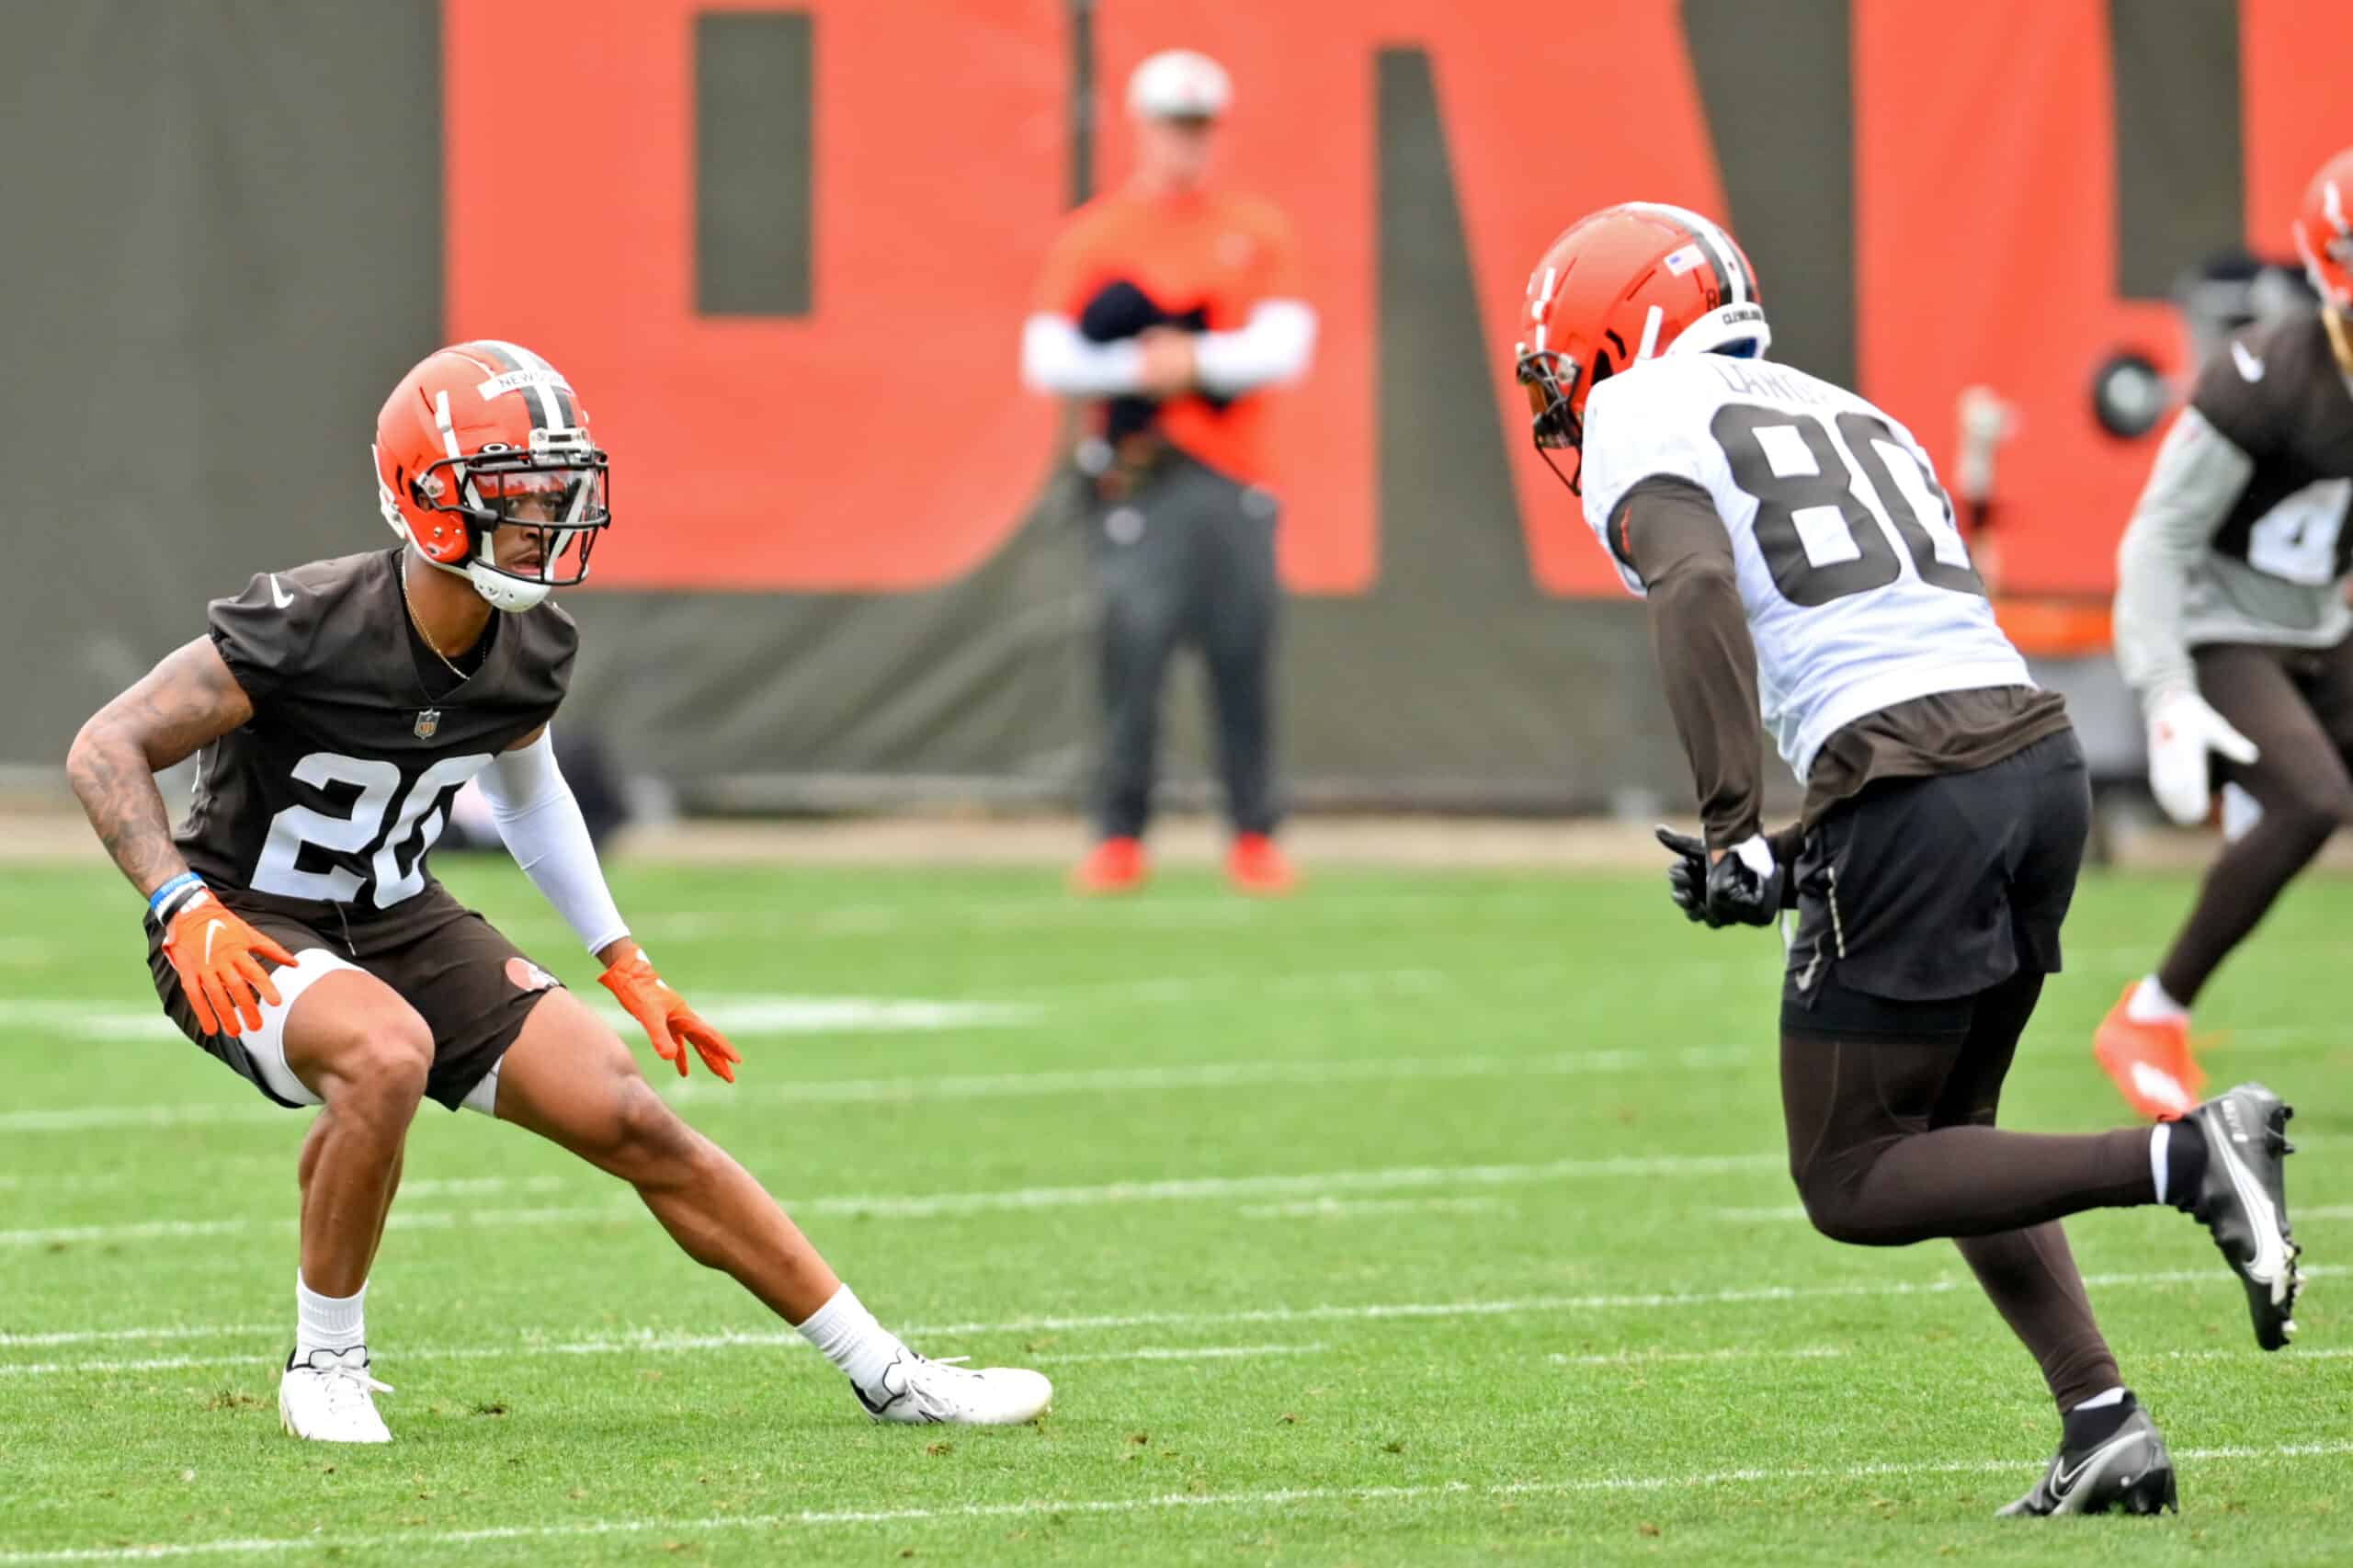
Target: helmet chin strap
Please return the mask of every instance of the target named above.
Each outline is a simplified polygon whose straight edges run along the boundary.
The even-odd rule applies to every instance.
[[[477,560],[457,564],[440,562],[413,545],[411,551],[435,569],[467,581],[480,596],[495,609],[514,614],[532,609],[544,602],[552,585],[522,580]]]
[[[2348,326],[2344,310],[2332,301],[2325,301],[2321,308],[2322,319],[2342,374],[2353,381],[2353,326]]]
[[[551,585],[527,581],[501,572],[486,563],[478,561],[468,562],[463,568],[446,568],[468,578],[478,594],[499,611],[517,613],[534,608],[546,599]]]

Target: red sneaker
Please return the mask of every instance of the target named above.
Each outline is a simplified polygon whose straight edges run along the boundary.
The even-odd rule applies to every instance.
[[[1083,894],[1100,895],[1128,892],[1140,889],[1149,877],[1149,864],[1141,840],[1131,836],[1114,836],[1099,841],[1074,870],[1070,880],[1073,891]]]
[[[2122,996],[2096,1029],[2094,1056],[2135,1111],[2156,1121],[2185,1117],[2200,1101],[2206,1077],[2193,1058],[2187,1018],[2154,1023],[2133,1020],[2127,1011],[2138,983],[2127,986]]]
[[[1227,874],[1236,891],[1261,896],[1280,896],[1294,891],[1299,881],[1298,875],[1286,856],[1268,835],[1258,834],[1244,834],[1236,837],[1227,858]]]

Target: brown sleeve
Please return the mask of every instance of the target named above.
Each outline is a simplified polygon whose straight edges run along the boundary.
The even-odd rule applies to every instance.
[[[1706,491],[1687,481],[1654,476],[1636,484],[1620,503],[1608,531],[1645,585],[1653,641],[1671,714],[1690,763],[1707,841],[1711,848],[1725,848],[1758,833],[1763,739],[1754,646],[1739,592],[1731,540]]]
[[[2200,369],[2188,401],[2213,428],[2250,456],[2260,460],[2273,454],[2280,445],[2279,388],[2284,384],[2308,385],[2308,378],[2296,377],[2287,365],[2299,347],[2288,334],[2254,327],[2242,330]],[[2268,370],[2250,382],[2241,364],[2241,355],[2249,356],[2258,370]]]
[[[312,672],[322,609],[321,597],[314,589],[284,583],[275,574],[256,574],[242,594],[211,601],[208,608],[208,633],[234,678],[258,709],[286,686],[300,681]]]

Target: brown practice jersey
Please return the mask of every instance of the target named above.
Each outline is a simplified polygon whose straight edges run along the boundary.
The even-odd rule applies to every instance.
[[[2208,423],[2253,460],[2253,473],[2230,506],[2211,542],[2215,552],[2274,579],[2332,591],[2353,563],[2353,397],[2320,313],[2308,311],[2240,333],[2203,369],[2189,401]]]
[[[494,614],[461,680],[414,632],[399,580],[404,546],[256,575],[242,594],[210,604],[208,633],[255,709],[251,721],[204,748],[192,811],[176,839],[190,866],[217,888],[244,890],[323,928],[389,915],[433,884],[426,863],[456,791],[494,759],[551,718],[565,693],[578,639],[573,619],[551,603],[520,614]]]

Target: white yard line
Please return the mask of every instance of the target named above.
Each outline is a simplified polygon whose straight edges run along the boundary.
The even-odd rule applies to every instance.
[[[1062,1516],[1106,1516],[1210,1509],[1270,1509],[1314,1504],[1391,1505],[1441,1499],[1506,1499],[1600,1494],[1767,1486],[1789,1483],[2009,1472],[2029,1481],[2042,1460],[2034,1453],[2002,1458],[1808,1467],[1764,1467],[1495,1483],[1452,1482],[1413,1486],[1293,1488],[1248,1492],[1166,1494],[1094,1499],[1047,1498],[871,1510],[809,1510],[792,1513],[675,1517],[622,1517],[453,1530],[416,1530],[364,1535],[312,1534],[290,1538],[261,1537],[126,1547],[109,1546],[0,1553],[0,1564],[152,1561],[193,1556],[425,1548],[518,1540],[553,1540],[646,1534],[668,1535]],[[2176,1449],[2175,1459],[2198,1463],[2287,1463],[2353,1453],[2353,1441],[2265,1447]]]
[[[507,1193],[540,1193],[556,1191],[577,1184],[551,1175],[523,1178],[495,1176],[403,1179],[398,1197],[405,1199],[487,1196]]]
[[[1808,1218],[1802,1205],[1790,1204],[1754,1207],[1726,1207],[1707,1209],[1701,1211],[1710,1220],[1733,1223],[1801,1222]],[[2325,1205],[2313,1207],[2291,1206],[2290,1217],[2292,1223],[2301,1224],[2307,1221],[2338,1221],[2353,1220],[2353,1205]]]
[[[1331,1346],[1318,1341],[1297,1344],[1226,1346],[1149,1347],[1116,1352],[1071,1353],[1038,1352],[1019,1358],[1051,1365],[1137,1361],[1145,1362],[1234,1359],[1318,1355],[1329,1351]]]
[[[535,1356],[587,1356],[680,1353],[747,1347],[773,1347],[790,1350],[805,1343],[797,1334],[787,1330],[710,1335],[634,1337],[559,1343],[539,1343],[426,1347],[386,1352],[388,1366],[394,1358],[416,1360],[487,1360]],[[1213,1360],[1314,1355],[1329,1350],[1327,1343],[1232,1346],[1152,1346],[1108,1352],[1041,1352],[1020,1355],[1017,1359],[1046,1364]],[[103,1372],[111,1373],[173,1370],[255,1365],[256,1358],[250,1353],[163,1357],[100,1362],[0,1364],[0,1378]]]
[[[1658,1364],[1733,1362],[1768,1359],[1810,1359],[1841,1358],[1852,1353],[1844,1347],[1825,1346],[1790,1349],[1749,1346],[1736,1346],[1700,1351],[1635,1350],[1587,1355],[1551,1354],[1548,1360],[1561,1366],[1640,1368]],[[2268,1360],[2252,1346],[2135,1352],[2126,1359],[2199,1360],[2243,1359],[2251,1363],[2262,1359],[2268,1368],[2290,1369],[2301,1362],[2316,1359],[2331,1360],[2353,1357],[2353,1346],[2299,1346]]]
[[[1040,1008],[1029,1003],[778,994],[714,994],[697,999],[700,1013],[723,1030],[750,1037],[863,1032],[920,1032],[1013,1027],[1035,1021]],[[0,999],[0,1028],[85,1040],[180,1040],[179,1030],[155,1007],[126,1006],[116,1001]],[[598,997],[590,1003],[617,1028],[634,1028],[625,1012]]]
[[[45,1195],[116,1189],[125,1185],[128,1179],[126,1174],[117,1172],[98,1174],[38,1173],[0,1175],[0,1192],[36,1190]]]
[[[1861,1299],[1971,1292],[1979,1289],[1972,1276],[1949,1275],[1928,1280],[1822,1285],[1768,1285],[1699,1291],[1541,1296],[1464,1301],[1258,1308],[1211,1312],[1167,1312],[1077,1316],[1040,1316],[995,1324],[966,1323],[924,1325],[904,1331],[913,1336],[952,1336],[995,1332],[1048,1332],[1350,1321],[1420,1320],[1623,1310],[1660,1310],[1827,1299]],[[2202,1282],[2222,1286],[2231,1279],[2220,1265],[2202,1268],[2090,1275],[2085,1282],[2093,1288],[2127,1288]],[[2302,1270],[2310,1278],[2347,1273],[2347,1266],[2320,1266]]]
[[[1808,1218],[1802,1205],[1784,1204],[1755,1207],[1715,1207],[1703,1210],[1704,1216],[1711,1220],[1728,1222],[1743,1223],[1802,1221]]]
[[[1609,1050],[1563,1052],[1526,1058],[1478,1055],[1411,1058],[1233,1062],[1097,1069],[807,1080],[763,1085],[754,1075],[735,1086],[699,1081],[657,1083],[671,1100],[702,1107],[745,1103],[836,1104],[954,1102],[986,1098],[1210,1090],[1250,1087],[1587,1075],[1715,1070],[1762,1058],[1751,1048],[1718,1045],[1654,1052]],[[286,1113],[256,1097],[231,1103],[87,1106],[0,1113],[0,1132],[54,1132],[276,1119]],[[33,1182],[34,1177],[12,1176],[0,1180]]]
[[[1631,1051],[1575,1051],[1525,1058],[1471,1055],[1412,1058],[1234,1062],[1140,1067],[805,1081],[771,1086],[688,1082],[667,1092],[670,1098],[701,1105],[750,1099],[807,1104],[909,1103],[1081,1094],[1157,1093],[1176,1090],[1515,1077],[1558,1076],[1715,1069],[1756,1058],[1756,1051],[1739,1047],[1711,1047],[1654,1053]]]
[[[2298,1346],[2284,1351],[2275,1358],[2266,1358],[2259,1352],[2251,1352],[2244,1346],[2234,1348],[2219,1347],[2143,1353],[2154,1358],[2181,1360],[2200,1360],[2239,1358],[2263,1361],[2266,1368],[2291,1368],[2300,1362],[2314,1359],[2336,1359],[2353,1357],[2353,1346]]]
[[[1552,1315],[1626,1310],[1671,1311],[1828,1299],[1894,1298],[1973,1291],[1974,1278],[1950,1276],[1930,1280],[1831,1285],[1763,1286],[1689,1292],[1534,1297],[1455,1301],[1320,1305],[1196,1312],[1031,1317],[1000,1322],[904,1325],[899,1331],[912,1340],[936,1342],[983,1335],[1358,1322],[1422,1321],[1495,1316]],[[753,1346],[793,1346],[803,1343],[795,1332],[780,1329],[684,1335],[645,1330],[608,1336],[564,1341],[529,1336],[456,1346],[404,1346],[388,1341],[382,1348],[387,1368],[404,1360],[459,1360],[557,1356],[665,1354]],[[250,1363],[255,1353],[0,1364],[0,1379],[172,1369]],[[77,1339],[66,1335],[17,1336],[6,1344],[48,1346],[97,1338],[247,1337],[267,1344],[284,1335],[283,1324],[170,1328],[154,1331],[104,1330]],[[2227,1277],[2218,1268],[2088,1276],[2086,1283],[2099,1290],[2219,1281]],[[2323,1278],[2346,1272],[2341,1266],[2305,1270]]]
[[[1582,1355],[1552,1354],[1548,1358],[1554,1365],[1584,1367],[1642,1367],[1663,1364],[1708,1363],[1757,1359],[1820,1359],[1844,1357],[1848,1351],[1835,1346],[1790,1348],[1763,1348],[1735,1347],[1699,1351],[1671,1351],[1645,1350]]]
[[[1222,974],[1111,981],[1040,990],[1025,994],[1043,1003],[1174,1003],[1230,998],[1342,998],[1402,994],[1434,995],[1459,988],[1459,980],[1445,971],[1413,968],[1385,970],[1290,972],[1269,977]]]
[[[1325,1197],[1276,1204],[1244,1206],[1235,1211],[1241,1218],[1276,1220],[1365,1217],[1413,1212],[1493,1212],[1510,1207],[1498,1198],[1443,1198],[1354,1200]]]
[[[919,1218],[962,1214],[1202,1199],[1326,1196],[1340,1193],[1531,1184],[1549,1181],[1641,1176],[1654,1179],[1706,1177],[1777,1166],[1784,1155],[1654,1157],[1560,1161],[1520,1165],[1388,1167],[1294,1175],[1179,1178],[1091,1185],[907,1195],[843,1195],[787,1198],[784,1205],[795,1213]],[[0,1231],[0,1247],[191,1238],[293,1228],[294,1217],[203,1220],[167,1219],[109,1224]],[[620,1194],[587,1206],[393,1211],[388,1222],[392,1228],[439,1229],[604,1221],[631,1219],[642,1212],[634,1199]]]
[[[287,1116],[287,1111],[255,1096],[235,1101],[89,1106],[0,1112],[0,1133],[66,1132],[105,1129],[131,1129],[238,1123],[261,1123]]]
[[[174,1324],[154,1326],[87,1330],[67,1330],[0,1334],[0,1348],[38,1347],[115,1341],[159,1341],[261,1335],[273,1332],[268,1326],[251,1324]]]

